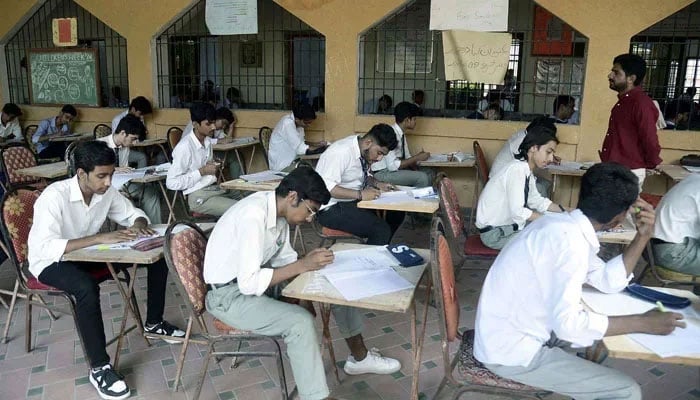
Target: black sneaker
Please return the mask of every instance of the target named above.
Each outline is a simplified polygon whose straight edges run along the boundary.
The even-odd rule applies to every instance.
[[[164,320],[156,324],[150,325],[147,324],[144,328],[147,334],[151,334],[165,336],[169,336],[179,338],[185,338],[185,332],[167,322]],[[182,341],[163,339],[166,342],[172,344],[182,343]]]
[[[130,396],[130,390],[125,381],[123,376],[112,369],[111,364],[106,364],[106,365],[98,369],[90,371],[89,378],[90,381],[96,389],[100,397],[107,400],[119,400],[127,398]]]

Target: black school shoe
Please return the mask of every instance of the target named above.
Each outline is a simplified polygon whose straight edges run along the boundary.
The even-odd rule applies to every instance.
[[[91,369],[89,376],[89,380],[93,385],[102,399],[111,400],[119,400],[128,398],[130,395],[130,390],[125,381],[123,376],[115,371],[110,364],[107,364],[98,369]]]

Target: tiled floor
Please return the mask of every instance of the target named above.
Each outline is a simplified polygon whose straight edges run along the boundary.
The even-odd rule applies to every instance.
[[[62,316],[56,321],[51,321],[45,312],[34,311],[33,351],[27,354],[24,349],[24,302],[20,301],[10,327],[10,341],[0,345],[0,399],[99,399],[87,378],[87,370],[71,316]],[[364,338],[367,345],[379,348],[383,353],[402,360],[402,370],[390,376],[347,376],[340,372],[342,383],[338,384],[330,372],[328,357],[324,354],[329,383],[334,396],[345,399],[409,399],[411,378],[409,321],[406,315],[366,311]],[[134,399],[188,399],[192,396],[202,361],[203,348],[195,345],[188,350],[184,373],[184,390],[174,393],[170,391],[181,346],[158,342],[149,347],[136,332],[131,332],[120,362],[120,372],[126,376]],[[243,359],[237,369],[230,369],[230,362],[210,363],[201,399],[279,399],[279,382],[275,366],[269,359]],[[699,368],[674,365],[622,360],[608,360],[609,364],[630,374],[643,386],[645,400],[685,399],[700,399]],[[430,308],[420,375],[421,398],[433,398],[443,374],[435,308]],[[481,285],[489,265],[488,261],[467,260],[458,278],[462,329],[473,326],[475,309]],[[102,291],[102,306],[108,338],[118,329],[122,311],[120,297],[114,284],[104,284]],[[185,327],[185,310],[173,282],[168,287],[165,318],[180,326]],[[429,247],[428,225],[403,226],[395,239],[417,247]],[[14,279],[9,263],[0,266],[0,287],[10,288]],[[513,399],[519,396],[470,393],[461,397],[472,399]],[[334,342],[337,360],[344,360],[348,352],[342,339]],[[138,298],[145,298],[145,273],[140,271],[136,285]],[[310,230],[304,229],[308,249],[317,242]],[[7,310],[0,307],[0,329],[4,327]],[[450,399],[451,391],[446,389],[439,399]],[[290,368],[286,366],[290,388],[293,383]],[[560,400],[562,396],[550,395],[547,399]],[[333,337],[338,337],[337,330],[332,330]],[[115,345],[108,349],[113,354]]]

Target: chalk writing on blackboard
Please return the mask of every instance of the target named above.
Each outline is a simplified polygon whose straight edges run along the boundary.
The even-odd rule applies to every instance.
[[[99,94],[98,67],[95,49],[63,50],[42,50],[30,50],[29,57],[31,84],[31,104],[74,104],[99,106],[100,92]]]

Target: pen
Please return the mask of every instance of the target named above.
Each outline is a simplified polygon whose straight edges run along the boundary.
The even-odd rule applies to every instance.
[[[642,210],[642,208],[640,207],[634,207],[635,214],[639,214]]]
[[[662,302],[660,301],[656,301],[656,305],[659,311],[661,312],[665,312],[667,311]]]

